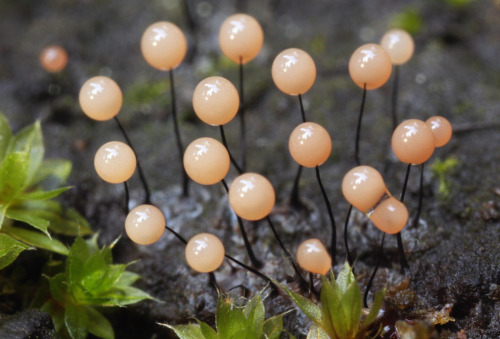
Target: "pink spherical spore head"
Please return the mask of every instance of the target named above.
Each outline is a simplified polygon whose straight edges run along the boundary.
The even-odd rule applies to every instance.
[[[392,137],[392,147],[395,154],[399,160],[405,163],[415,165],[425,163],[432,155],[435,148],[435,140],[434,135],[430,127],[423,121],[415,119],[410,119],[401,123],[395,130]]]
[[[154,243],[160,239],[164,232],[166,223],[164,215],[157,207],[147,204],[140,205],[131,210],[127,216],[125,223],[125,230],[129,238],[134,242],[141,245],[149,245]]]
[[[160,70],[165,71],[171,70],[177,67],[183,60],[187,51],[187,41],[182,31],[173,23],[165,21],[161,21],[153,24],[148,27],[143,34],[141,41],[141,49],[143,56],[148,63],[153,67]]]
[[[240,217],[244,219],[253,221],[265,218],[271,211],[274,206],[275,200],[275,194],[274,189],[269,181],[262,175],[255,173],[246,173],[235,178],[230,187],[228,195],[230,204],[235,213]]]
[[[446,118],[439,116],[435,116],[428,119],[426,123],[431,129],[434,135],[435,139],[435,147],[441,147],[447,144],[450,140],[452,136],[453,130],[452,132],[452,127],[450,123]]]
[[[193,94],[193,107],[196,114],[203,122],[212,125],[224,125],[232,120],[238,112],[240,99],[238,92],[234,85],[228,80],[222,77],[214,76],[205,79],[197,85]]]
[[[304,51],[296,48],[291,48],[281,52],[274,60],[272,67],[272,77],[275,84],[280,90],[286,94],[293,95],[305,94],[312,86],[316,78],[316,67],[314,62],[310,55]]]
[[[387,192],[386,186],[382,177],[378,171],[372,167],[368,166],[358,166],[347,172],[342,181],[342,192],[346,200],[352,205],[364,213],[366,213],[376,205]]]
[[[127,181],[133,174],[135,170],[137,162],[135,154],[131,148],[125,143],[117,141],[112,141],[101,146],[95,154],[94,163],[95,169],[100,178],[107,182],[116,184]]]
[[[223,23],[219,31],[219,44],[223,54],[237,64],[245,64],[255,58],[261,50],[263,44],[264,38],[263,30],[256,19],[246,14],[235,14],[226,19]]]
[[[225,254],[224,246],[217,236],[207,233],[202,233],[192,237],[188,242],[185,249],[185,257],[188,264],[195,271],[202,273],[207,273],[212,272],[219,268],[223,262]]]
[[[326,275],[330,269],[332,265],[332,260],[327,250],[323,244],[319,239],[308,239],[299,245],[296,256],[299,266],[305,270],[311,273],[317,274]]]
[[[355,84],[362,88],[366,85],[366,89],[370,90],[378,88],[385,84],[390,77],[392,70],[392,66],[391,59],[387,52],[380,45],[374,44],[365,44],[357,49],[352,55],[349,62],[349,72],[351,77]]]
[[[211,185],[220,182],[226,175],[230,166],[230,158],[227,150],[222,143],[212,138],[205,137],[194,140],[186,149],[183,159],[184,167],[190,178],[196,182],[203,185]]]
[[[370,217],[375,226],[380,229],[380,230],[389,234],[395,234],[399,232],[403,229],[406,224],[408,220],[408,212],[406,206],[398,200],[393,197],[389,197],[376,206],[374,210],[370,215]]]
[[[86,81],[81,88],[79,94],[79,102],[83,112],[92,119],[99,121],[105,121],[114,118],[119,112],[122,106],[123,98],[121,90],[117,83],[113,80],[104,76],[96,76]]]
[[[68,62],[68,55],[65,49],[60,46],[54,45],[52,46],[48,46],[41,51],[40,58],[40,63],[43,68],[47,71],[51,73],[56,73],[62,71],[66,66]]]
[[[332,149],[332,142],[329,133],[319,124],[311,122],[299,124],[292,132],[289,139],[289,149],[292,156],[296,162],[305,167],[315,167],[320,165],[328,159]]]
[[[385,33],[381,40],[380,44],[387,52],[391,58],[392,64],[397,65],[401,65],[407,62],[412,56],[414,52],[414,43],[413,39],[409,33],[404,30],[400,29],[392,29]]]

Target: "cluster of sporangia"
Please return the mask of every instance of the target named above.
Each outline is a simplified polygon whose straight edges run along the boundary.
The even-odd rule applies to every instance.
[[[346,174],[342,183],[342,191],[347,201],[369,217],[381,231],[391,234],[399,233],[408,222],[408,212],[404,204],[390,194],[382,177],[376,169],[368,166],[357,166]],[[382,38],[381,45],[373,44],[363,45],[354,52],[349,63],[349,72],[354,82],[365,91],[375,89],[385,84],[391,75],[392,65],[404,64],[413,55],[413,40],[405,31],[391,30]],[[444,145],[451,138],[451,127],[448,121],[441,117],[434,117],[425,122],[415,119],[404,121],[395,129],[392,139],[393,151],[402,162],[414,165],[423,163],[429,159],[435,148]],[[215,76],[204,79],[197,85],[193,95],[193,108],[198,117],[205,123],[221,127],[231,121],[239,111],[240,99],[237,89],[225,78]],[[192,180],[203,185],[212,185],[224,181],[233,160],[226,146],[213,138],[200,138],[190,143],[184,153],[183,162],[185,171]],[[267,218],[275,203],[275,193],[272,185],[265,177],[256,173],[240,173],[228,189],[229,204],[238,217],[253,221]],[[186,39],[178,27],[168,22],[158,22],[147,28],[142,37],[141,46],[143,56],[150,65],[160,70],[170,71],[181,63],[186,53],[187,47]],[[252,60],[259,52],[263,43],[263,32],[259,24],[253,17],[243,14],[238,14],[230,17],[223,23],[219,33],[219,41],[222,52],[231,60],[242,65]],[[277,87],[286,94],[300,97],[309,90],[315,81],[316,69],[313,59],[301,49],[291,48],[280,53],[273,62],[272,77]],[[331,137],[326,129],[316,123],[306,121],[303,110],[303,122],[292,131],[289,140],[289,150],[294,160],[301,166],[316,168],[329,158],[332,147]],[[111,79],[103,76],[98,76],[88,80],[81,88],[79,99],[82,110],[90,118],[101,121],[115,118],[122,106],[122,94],[118,85]],[[124,183],[133,175],[137,162],[133,149],[126,144],[118,141],[112,141],[103,145],[95,155],[95,169],[101,178],[110,183]],[[166,227],[165,216],[156,206],[145,204],[133,208],[128,214],[125,224],[126,233],[136,244],[147,245],[156,242],[162,235]],[[217,237],[207,232],[195,236],[187,243],[185,253],[188,264],[195,270],[201,272],[212,272],[222,264],[225,253],[223,245]],[[301,244],[297,251],[297,261],[304,270],[318,274],[326,274],[332,265],[332,258],[320,240],[310,239]]]

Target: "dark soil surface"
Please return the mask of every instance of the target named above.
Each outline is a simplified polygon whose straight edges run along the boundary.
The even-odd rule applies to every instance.
[[[185,263],[183,245],[167,232],[158,243],[150,246],[135,245],[124,235],[123,186],[107,184],[98,178],[93,168],[94,153],[104,142],[123,139],[113,122],[93,122],[83,115],[78,104],[78,89],[90,76],[109,75],[121,86],[125,99],[119,118],[132,139],[153,192],[153,202],[165,212],[167,224],[187,238],[204,230],[220,236],[228,253],[246,262],[243,242],[221,185],[204,187],[191,182],[189,199],[180,197],[181,167],[175,145],[167,73],[152,69],[141,56],[139,42],[143,31],[152,23],[163,19],[178,24],[187,36],[190,46],[188,58],[174,72],[183,144],[203,136],[219,137],[218,128],[204,125],[192,111],[191,96],[196,84],[207,76],[221,75],[238,84],[238,67],[220,54],[217,39],[218,30],[225,17],[243,10],[259,19],[265,31],[265,46],[257,58],[245,66],[245,92],[248,145],[248,170],[263,174],[272,182],[277,194],[277,204],[271,216],[286,245],[293,251],[305,238],[318,237],[328,244],[331,228],[313,169],[304,169],[300,187],[301,197],[308,209],[297,212],[286,204],[297,168],[287,149],[289,133],[301,122],[298,99],[281,93],[272,82],[270,70],[274,57],[285,48],[297,47],[310,52],[319,72],[314,87],[303,96],[307,119],[323,124],[333,138],[333,153],[320,170],[338,225],[336,271],[343,265],[345,254],[342,229],[348,206],[339,189],[344,174],[355,165],[353,141],[362,92],[350,79],[347,66],[351,53],[363,43],[378,42],[390,25],[404,17],[417,20],[415,57],[400,68],[399,117],[425,119],[438,114],[451,120],[455,132],[450,144],[437,150],[424,169],[423,208],[419,225],[406,227],[402,233],[411,270],[406,276],[399,274],[399,261],[395,237],[387,237],[384,258],[372,290],[388,287],[387,304],[401,320],[425,319],[436,325],[433,336],[441,338],[500,338],[500,185],[498,181],[500,170],[500,62],[500,2],[496,0],[356,1],[287,1],[281,0],[235,1],[187,1],[193,22],[188,22],[183,1],[84,0],[0,1],[0,110],[8,117],[15,131],[41,118],[47,156],[70,159],[74,165],[70,183],[76,187],[64,195],[64,201],[88,218],[104,245],[123,234],[114,252],[117,262],[140,261],[130,267],[143,276],[138,285],[163,302],[148,301],[122,309],[104,311],[113,323],[117,338],[165,338],[173,335],[158,323],[187,323],[192,316],[213,323],[216,295],[208,285],[208,276],[193,272]],[[391,193],[398,197],[407,165],[398,162],[391,151],[390,82],[380,89],[368,92],[362,129],[361,161],[380,170]],[[381,233],[359,213],[352,214],[348,240],[356,260],[356,274],[363,291],[376,261]],[[295,288],[267,223],[244,223],[259,258],[265,262],[264,273]],[[242,283],[254,294],[266,285],[262,280],[226,262],[215,274],[223,291]],[[37,64],[40,51],[48,44],[61,44],[71,56],[68,67],[61,74],[49,75]],[[29,306],[29,301],[14,290],[2,292],[1,313],[12,314]],[[299,310],[285,316],[285,327],[300,338],[306,335],[309,323]],[[412,169],[405,201],[412,216],[418,203],[419,168]],[[458,164],[444,175],[449,193],[439,194],[440,179],[432,169],[434,163],[455,157]],[[269,316],[293,308],[293,303],[281,295],[265,300]],[[225,126],[229,145],[236,158],[240,156],[238,119]],[[129,184],[133,205],[142,203],[143,192],[136,174]],[[237,173],[231,169],[226,181],[234,179]],[[25,265],[33,255],[19,258]],[[10,278],[3,272],[2,282]]]

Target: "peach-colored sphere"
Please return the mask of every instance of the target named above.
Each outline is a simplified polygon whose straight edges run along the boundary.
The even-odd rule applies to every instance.
[[[318,239],[308,239],[300,244],[297,250],[296,256],[299,266],[305,270],[309,272],[317,274],[326,275],[330,269],[332,265],[332,260],[325,247],[322,242]]]
[[[182,31],[174,24],[170,22],[163,21],[152,24],[148,27],[143,34],[141,41],[141,50],[144,58],[154,68],[165,71],[173,69],[179,65],[183,60],[187,51],[187,41]]]
[[[219,44],[223,54],[235,63],[244,64],[250,61],[256,57],[262,48],[264,37],[262,28],[256,19],[246,14],[235,14],[226,19],[223,23],[219,31]]]
[[[94,163],[95,169],[100,178],[109,183],[121,183],[127,181],[133,174],[135,170],[137,162],[135,154],[131,148],[125,143],[117,141],[112,141],[101,146],[95,154]]]
[[[452,127],[450,123],[447,119],[440,116],[435,116],[428,119],[426,123],[431,129],[434,135],[435,139],[435,147],[442,147],[448,143],[452,136]]]
[[[271,211],[275,202],[275,192],[270,182],[262,175],[255,173],[246,173],[235,178],[229,189],[229,203],[236,214],[243,219],[252,220],[260,220],[267,216]]]
[[[311,88],[315,81],[316,77],[316,67],[314,62],[310,55],[304,51],[296,48],[291,48],[281,52],[274,60],[272,67],[272,77],[275,84],[284,94],[295,95],[304,94]]]
[[[205,273],[212,272],[219,268],[224,259],[225,251],[223,244],[217,237],[209,233],[202,233],[192,237],[188,242],[185,249],[185,255],[188,265],[197,272]]]
[[[342,192],[346,200],[352,205],[361,211],[366,213],[377,204],[387,191],[383,178],[377,170],[369,166],[358,166],[347,172],[342,181]]]
[[[105,76],[96,76],[86,81],[81,88],[79,94],[79,102],[83,112],[89,117],[95,120],[102,121],[108,120],[114,118],[119,112],[122,106],[123,98],[121,90],[115,81]]]
[[[212,125],[223,125],[231,121],[238,112],[240,100],[238,92],[234,85],[228,80],[222,77],[214,76],[205,79],[198,84],[195,89],[193,95],[193,107],[196,114],[203,122]]]
[[[227,150],[222,143],[212,138],[205,137],[194,140],[186,149],[183,159],[184,167],[189,177],[196,182],[203,185],[211,185],[220,182],[226,175],[230,166],[230,158]]]
[[[319,124],[311,122],[299,124],[292,132],[289,139],[289,150],[294,160],[301,165],[307,167],[315,167],[320,165],[328,159],[332,149],[332,142],[329,133]]]
[[[406,224],[408,220],[408,212],[406,206],[398,200],[393,197],[389,197],[378,205],[370,216],[371,219],[375,226],[380,229],[380,230],[389,234],[395,234],[399,232],[403,229]]]
[[[374,44],[365,44],[357,49],[352,55],[349,62],[349,72],[352,79],[360,88],[364,88],[365,83],[367,91],[380,87],[386,83],[390,76],[392,71],[392,66],[391,59],[387,52],[380,45]]]
[[[140,205],[131,210],[127,216],[125,223],[125,230],[129,238],[135,243],[143,245],[149,245],[154,243],[160,239],[164,232],[166,223],[164,215],[157,207],[147,204]]]
[[[63,70],[66,66],[68,62],[68,55],[65,49],[60,46],[52,45],[54,46],[49,46],[43,49],[40,55],[40,63],[43,68],[47,71],[53,73],[59,72]]]
[[[380,44],[387,52],[391,58],[392,64],[397,65],[401,65],[407,62],[412,56],[414,52],[414,43],[413,39],[408,32],[401,29],[392,29],[385,33],[381,40]]]
[[[395,154],[399,160],[405,163],[414,165],[423,163],[429,159],[433,153],[435,148],[435,141],[434,135],[430,127],[423,121],[415,119],[403,121],[395,130],[392,137],[392,147]]]

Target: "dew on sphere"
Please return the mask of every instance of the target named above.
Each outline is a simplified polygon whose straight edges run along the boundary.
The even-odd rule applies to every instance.
[[[127,181],[133,174],[135,170],[137,162],[135,154],[131,148],[125,143],[117,141],[112,141],[101,146],[95,154],[94,162],[95,170],[101,179],[107,182],[116,184]]]
[[[225,251],[222,243],[217,236],[207,233],[202,233],[192,237],[188,242],[185,249],[185,255],[188,265],[194,270],[201,273],[205,273],[212,272],[219,268],[224,259]]]
[[[230,158],[227,150],[222,143],[212,138],[205,137],[194,140],[186,149],[183,159],[184,167],[189,177],[196,182],[203,185],[211,185],[220,182],[226,175],[230,166]]]
[[[164,232],[166,223],[164,215],[156,206],[145,204],[136,207],[129,212],[125,221],[125,230],[129,238],[134,242],[141,245],[149,245],[154,243],[160,239]]]
[[[123,98],[121,89],[115,81],[105,76],[96,76],[86,81],[81,88],[79,94],[79,102],[83,112],[92,119],[100,121],[105,121],[114,118],[119,112],[122,106]]]

